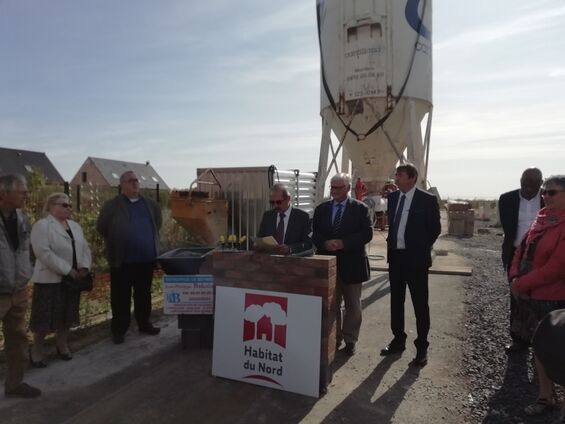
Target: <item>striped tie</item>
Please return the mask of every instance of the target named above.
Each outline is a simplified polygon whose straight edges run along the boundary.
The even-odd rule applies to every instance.
[[[340,224],[341,226],[342,215],[342,211],[343,205],[341,204],[337,204],[337,211],[336,211],[333,223],[333,233],[336,234],[339,230]]]

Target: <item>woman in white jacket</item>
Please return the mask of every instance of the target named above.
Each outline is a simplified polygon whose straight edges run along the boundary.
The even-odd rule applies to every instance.
[[[67,275],[75,279],[87,273],[91,266],[91,253],[80,225],[70,219],[71,205],[68,196],[62,192],[49,195],[44,208],[45,217],[35,223],[31,232],[31,245],[36,258],[32,279],[34,283],[30,323],[30,328],[33,333],[34,342],[29,352],[31,366],[43,368],[47,365],[44,359],[43,342],[48,333],[55,332],[57,352],[61,359],[68,360],[73,358],[68,345],[68,334],[71,327],[79,324],[79,314],[80,292],[72,292],[67,290],[62,282],[63,277]]]

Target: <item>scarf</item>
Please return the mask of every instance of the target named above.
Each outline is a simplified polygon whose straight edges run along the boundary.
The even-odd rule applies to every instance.
[[[553,211],[543,207],[538,213],[532,225],[529,230],[525,239],[519,268],[519,275],[523,275],[529,272],[533,269],[533,260],[538,242],[541,239],[548,229],[558,226],[565,223],[565,210],[561,210]]]

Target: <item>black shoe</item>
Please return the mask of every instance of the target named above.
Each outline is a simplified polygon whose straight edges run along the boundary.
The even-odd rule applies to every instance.
[[[113,334],[112,336],[112,340],[114,344],[123,344],[125,340],[125,336],[122,334]]]
[[[346,343],[344,350],[345,355],[349,356],[353,356],[356,352],[356,347],[355,343]]]
[[[8,397],[35,398],[41,395],[41,390],[32,386],[31,386],[26,383],[22,382],[13,388],[10,389],[6,388],[5,391],[5,396]]]
[[[427,349],[419,349],[417,352],[416,356],[409,364],[410,366],[423,367],[427,364],[428,360],[427,353]]]
[[[391,343],[381,350],[380,355],[383,356],[387,356],[395,354],[401,354],[405,349],[405,344],[401,344],[392,342]]]
[[[505,350],[507,354],[512,354],[526,351],[528,348],[528,344],[521,342],[517,341],[513,341],[512,343],[505,346]]]
[[[160,332],[160,328],[156,327],[155,327],[151,324],[147,324],[147,325],[140,327],[139,330],[142,334],[143,333],[150,335],[158,335]]]
[[[70,351],[68,352],[61,352],[57,346],[56,350],[58,355],[62,360],[69,361],[73,359],[73,357]]]
[[[32,349],[30,345],[29,350],[29,360],[33,368],[43,368],[47,367],[47,363],[42,359],[38,361],[34,361],[32,357]],[[21,384],[26,384],[24,383],[23,383]]]

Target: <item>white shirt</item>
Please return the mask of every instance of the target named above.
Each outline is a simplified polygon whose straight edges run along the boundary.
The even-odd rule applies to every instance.
[[[520,202],[518,218],[518,224],[517,228],[516,237],[514,241],[514,246],[519,247],[523,238],[528,231],[532,223],[535,219],[540,208],[540,195],[539,193],[530,200],[523,198],[520,191]]]
[[[405,195],[405,199],[402,213],[399,225],[397,236],[397,249],[406,249],[404,234],[405,236],[405,231],[409,212],[412,201],[416,189],[415,185],[413,188],[406,193],[401,192],[398,200],[395,212],[395,216],[396,216],[402,195]]]
[[[287,231],[290,214],[291,214],[292,206],[288,206],[290,207],[285,211],[282,212],[285,214],[284,219],[284,225],[283,242],[286,235],[286,231]],[[277,228],[280,222],[280,212],[277,212],[276,228]]]

